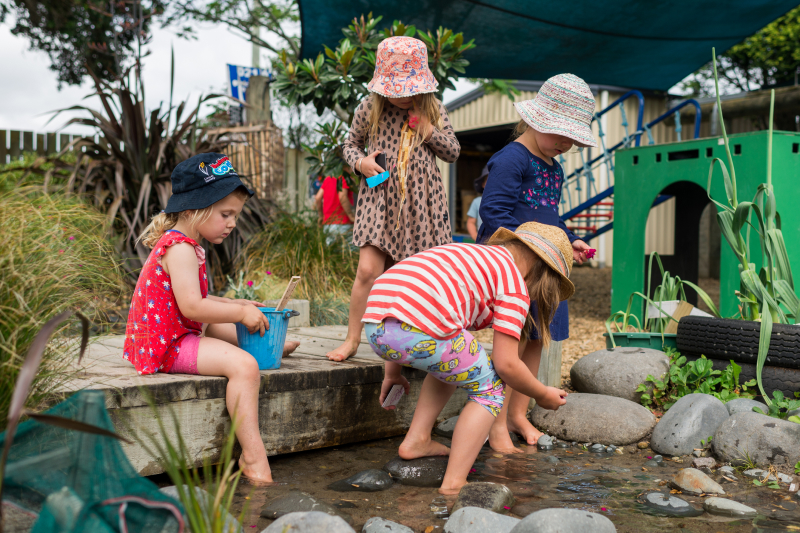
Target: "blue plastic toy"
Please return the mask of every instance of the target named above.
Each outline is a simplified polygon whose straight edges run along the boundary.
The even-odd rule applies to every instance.
[[[251,354],[256,360],[260,370],[276,369],[280,367],[289,319],[301,313],[287,308],[277,312],[274,308],[258,307],[267,316],[270,326],[262,338],[259,332],[251,334],[243,324],[236,323],[237,338],[240,348]]]

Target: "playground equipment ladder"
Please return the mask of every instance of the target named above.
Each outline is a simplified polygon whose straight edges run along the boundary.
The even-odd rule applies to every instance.
[[[643,125],[644,105],[644,97],[639,90],[630,90],[608,106],[595,114],[594,119],[597,123],[602,153],[589,161],[585,159],[583,148],[579,148],[582,166],[565,178],[561,202],[562,219],[568,222],[568,227],[583,240],[587,241],[613,229],[614,205],[613,201],[614,187],[613,175],[614,171],[613,154],[617,149],[640,145],[642,135],[647,134],[648,144],[655,144],[651,131],[652,127],[674,115],[677,140],[682,141],[682,131],[680,119],[680,109],[688,105],[694,105],[696,112],[693,138],[699,138],[701,115],[699,103],[693,99],[684,100],[651,122]],[[625,132],[624,139],[607,149],[601,118],[605,114],[619,107]],[[626,100],[635,97],[638,101],[638,113],[636,129],[631,135],[624,105]],[[604,165],[609,185],[604,191],[598,191],[593,171]],[[671,198],[661,194],[653,203],[652,208]],[[572,207],[573,191],[577,192],[578,205]],[[565,161],[564,156],[558,156],[563,167]]]

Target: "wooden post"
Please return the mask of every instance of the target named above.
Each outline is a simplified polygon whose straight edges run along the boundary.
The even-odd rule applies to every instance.
[[[269,78],[262,76],[254,76],[249,79],[246,101],[250,107],[246,107],[245,110],[247,124],[261,124],[271,122],[269,82]]]
[[[20,131],[10,130],[10,141],[9,154],[12,161],[19,159],[20,155]]]
[[[0,165],[6,164],[6,156],[7,152],[6,143],[6,130],[0,130]]]
[[[545,385],[560,388],[561,384],[562,348],[562,341],[551,341],[549,347],[542,350],[542,353],[537,378]],[[535,400],[531,399],[528,407],[532,410],[535,405]]]

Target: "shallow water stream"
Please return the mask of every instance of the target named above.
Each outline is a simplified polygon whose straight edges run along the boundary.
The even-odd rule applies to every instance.
[[[540,509],[556,507],[583,509],[604,514],[613,521],[619,532],[757,532],[800,531],[800,498],[785,489],[777,490],[754,486],[751,480],[737,474],[738,482],[729,482],[716,473],[711,477],[722,485],[727,497],[756,509],[761,513],[756,519],[731,519],[704,514],[694,518],[679,518],[655,516],[636,500],[644,491],[659,490],[669,493],[667,483],[679,469],[691,466],[686,460],[681,464],[665,461],[661,467],[642,467],[654,452],[625,447],[623,454],[596,454],[574,446],[540,453],[533,447],[523,447],[524,453],[501,455],[484,446],[469,480],[502,483],[512,490],[517,504],[508,512],[513,516],[521,517]],[[400,437],[280,456],[270,458],[274,478],[280,483],[269,487],[256,487],[246,482],[240,483],[233,509],[236,516],[245,507],[243,522],[245,531],[261,531],[272,522],[258,515],[268,502],[293,490],[305,491],[351,515],[354,520],[354,527],[358,532],[369,517],[378,516],[404,524],[419,532],[433,525],[436,531],[442,531],[446,519],[436,517],[431,508],[432,502],[439,496],[436,489],[404,486],[397,483],[390,489],[380,492],[337,492],[325,488],[331,483],[367,469],[380,468],[397,455],[397,449]],[[678,494],[701,510],[704,498]],[[452,507],[456,497],[447,497],[448,507]],[[448,445],[449,439],[433,437]]]

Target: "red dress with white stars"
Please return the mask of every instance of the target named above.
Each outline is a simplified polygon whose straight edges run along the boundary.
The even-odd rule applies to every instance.
[[[204,250],[197,242],[176,230],[167,230],[157,243],[150,254],[140,274],[131,303],[126,330],[123,358],[131,362],[139,373],[143,375],[170,371],[180,351],[180,341],[188,334],[200,336],[202,332],[202,323],[187,319],[179,309],[173,292],[170,276],[164,271],[160,259],[171,245],[186,242],[194,246],[199,266],[199,280],[202,298],[207,298],[208,288]]]

